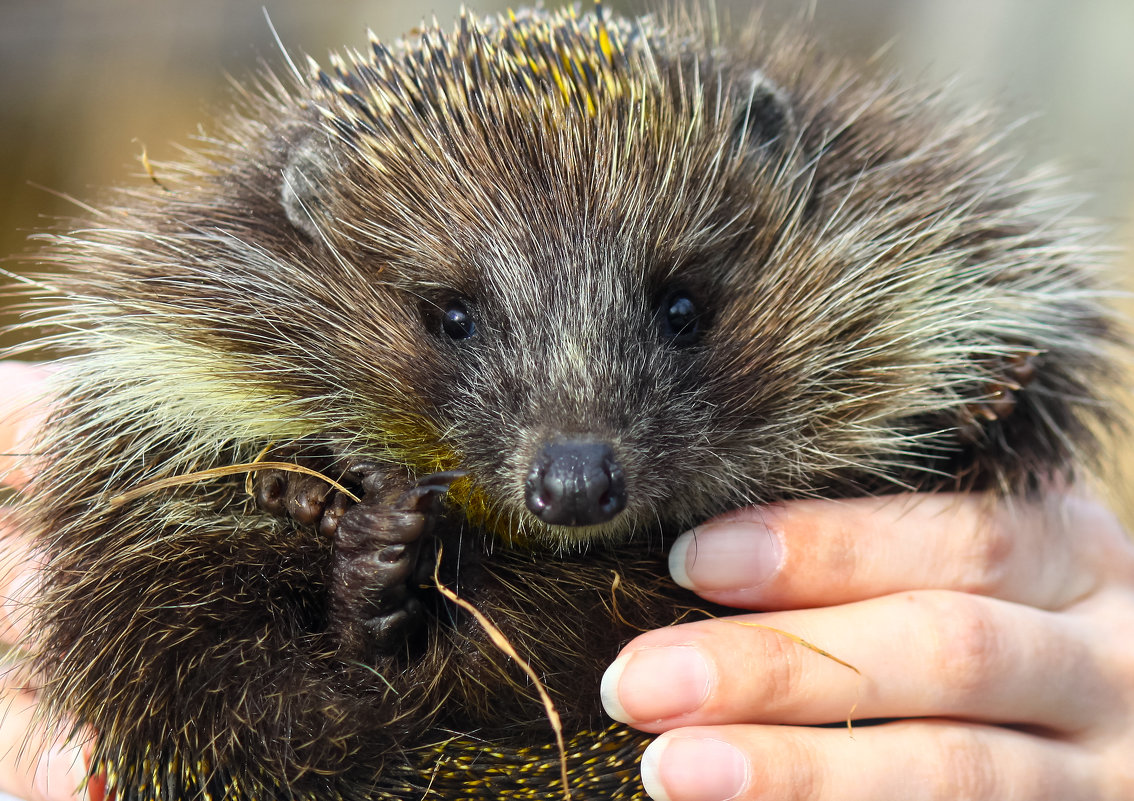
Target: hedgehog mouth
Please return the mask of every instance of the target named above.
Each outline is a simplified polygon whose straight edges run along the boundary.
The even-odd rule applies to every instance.
[[[529,510],[526,504],[515,505],[511,503],[491,504],[475,500],[482,492],[474,489],[470,495],[474,499],[469,506],[452,496],[463,488],[457,486],[450,493],[448,504],[461,518],[463,522],[506,547],[532,548],[555,553],[581,552],[592,544],[613,545],[625,542],[636,528],[633,511],[627,509],[603,522],[588,524],[557,524],[547,522]]]

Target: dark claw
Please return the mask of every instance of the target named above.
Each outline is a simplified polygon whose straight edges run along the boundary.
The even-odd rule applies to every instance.
[[[431,474],[418,479],[417,484],[406,491],[400,496],[396,504],[398,508],[410,511],[424,511],[427,507],[423,503],[448,492],[452,483],[458,479],[467,475],[467,471],[456,470]]]
[[[351,462],[347,468],[347,473],[358,481],[360,481],[368,475],[385,471],[387,467],[376,462],[368,461],[359,461]]]
[[[318,524],[318,530],[321,535],[329,538],[335,536],[338,530],[340,520],[343,515],[354,503],[345,493],[336,491],[324,508],[323,515]]]
[[[431,474],[418,479],[418,484],[431,484],[445,486],[446,488],[454,481],[469,474],[467,470],[450,470]]]
[[[411,596],[407,598],[403,606],[395,611],[368,619],[363,624],[378,644],[380,650],[389,653],[397,650],[409,634],[420,625],[424,610],[419,600]]]
[[[351,463],[345,472],[362,486],[364,494],[373,494],[381,491],[383,482],[387,480],[389,467],[373,462],[365,461]]]
[[[355,565],[369,567],[367,579],[367,588],[375,594],[372,601],[380,611],[401,604],[408,591],[408,579],[413,570],[417,549],[402,544],[384,546],[370,558],[362,557]]]
[[[395,563],[405,555],[406,545],[403,543],[384,546],[377,554],[378,561],[385,564],[391,564]]]
[[[285,496],[288,486],[287,474],[283,471],[277,470],[263,470],[257,472],[254,477],[253,492],[256,503],[263,510],[277,516],[282,516],[285,512]]]
[[[292,476],[289,483],[286,501],[287,511],[293,519],[305,525],[314,525],[319,521],[324,509],[324,502],[332,489],[326,481],[320,478],[303,474],[297,474]]]

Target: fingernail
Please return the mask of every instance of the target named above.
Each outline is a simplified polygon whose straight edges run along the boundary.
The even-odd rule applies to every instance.
[[[639,649],[621,655],[607,670],[601,681],[600,696],[608,715],[623,723],[658,721],[693,711],[701,706],[709,696],[712,672],[704,655],[694,646],[669,646]]]
[[[87,776],[80,749],[63,745],[55,745],[43,753],[37,766],[34,779],[36,791],[47,801],[75,801],[78,796],[78,790]]]
[[[749,763],[740,751],[727,742],[710,738],[676,737],[663,736],[651,743],[642,755],[641,772],[644,789],[654,801],[727,801],[736,797],[746,789],[749,781]]]
[[[737,590],[754,588],[772,578],[782,566],[783,550],[779,537],[765,525],[749,521],[737,521],[703,526],[684,533],[674,543],[669,554],[669,568],[673,578],[680,586],[693,590]]]

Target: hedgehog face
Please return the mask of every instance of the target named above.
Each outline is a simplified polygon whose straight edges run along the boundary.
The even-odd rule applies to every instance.
[[[656,523],[655,510],[664,509],[669,517],[676,486],[711,467],[708,455],[698,452],[697,433],[712,429],[713,409],[698,379],[704,356],[697,332],[697,307],[690,290],[656,292],[645,275],[599,247],[555,245],[547,256],[529,252],[508,262],[482,261],[477,289],[466,288],[461,295],[423,304],[424,345],[434,350],[429,376],[419,376],[433,416],[476,483],[518,529],[571,541],[602,535],[623,534],[636,526]]]

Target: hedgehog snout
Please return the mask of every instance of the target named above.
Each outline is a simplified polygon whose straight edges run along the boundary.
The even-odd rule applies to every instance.
[[[560,439],[545,443],[534,458],[525,485],[526,507],[543,522],[551,525],[574,526],[596,525],[612,520],[625,508],[627,496],[623,471],[610,445],[604,442],[575,439]]]

